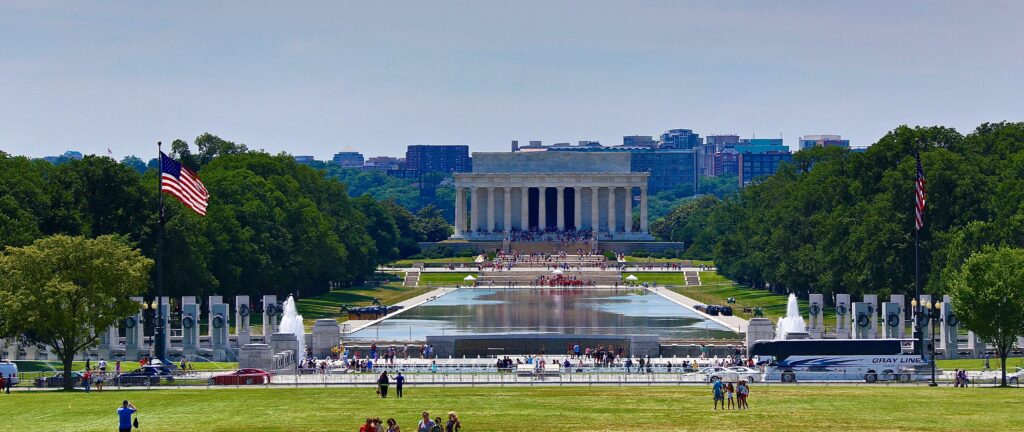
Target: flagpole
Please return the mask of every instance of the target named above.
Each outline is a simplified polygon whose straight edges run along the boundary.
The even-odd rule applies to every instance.
[[[162,258],[163,233],[164,221],[164,208],[162,190],[162,143],[158,141],[158,164],[160,167],[158,174],[158,200],[159,204],[157,230],[157,310],[157,321],[155,329],[155,333],[156,339],[154,349],[155,353],[155,357],[165,364],[168,364],[166,356],[165,333],[163,310],[163,301]]]

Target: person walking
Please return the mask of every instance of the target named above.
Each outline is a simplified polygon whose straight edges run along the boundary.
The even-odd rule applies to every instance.
[[[6,394],[10,394],[10,390],[13,385],[13,382],[15,377],[13,374],[9,374],[9,375],[6,381],[5,388],[5,392]]]
[[[119,418],[119,432],[130,432],[133,426],[132,417],[138,410],[136,407],[127,400],[124,400],[121,407],[117,408],[117,414]]]
[[[6,384],[4,376],[0,372],[0,389],[6,389],[5,383]]]
[[[378,382],[378,392],[382,398],[386,398],[388,388],[389,384],[389,379],[386,371],[381,372]]]
[[[720,401],[724,410],[726,408],[725,405],[723,384],[721,380],[717,379],[714,381],[713,388],[714,408],[716,411]]]
[[[90,370],[86,369],[82,379],[83,386],[86,393],[90,392],[91,383],[92,379],[92,374]]]
[[[403,394],[403,387],[405,378],[400,371],[395,379],[396,385],[396,394],[398,398],[402,398]]]

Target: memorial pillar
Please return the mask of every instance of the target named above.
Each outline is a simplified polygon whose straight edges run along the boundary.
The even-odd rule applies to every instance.
[[[863,294],[863,302],[869,305],[867,311],[870,320],[866,336],[867,339],[874,339],[878,338],[878,316],[879,312],[878,305],[878,298],[877,294]]]
[[[591,195],[591,217],[590,228],[595,234],[600,231],[599,216],[599,187],[590,187]]]
[[[538,208],[538,229],[543,232],[546,228],[546,186],[539,186],[538,189],[539,193]]]
[[[582,188],[577,186],[573,187],[574,193],[574,227],[575,231],[582,231],[582,193],[581,195]]]
[[[464,205],[465,197],[463,188],[455,188],[455,220],[454,237],[463,237],[463,228],[464,226],[462,222],[464,215]]]
[[[556,218],[557,216],[556,225],[558,231],[565,231],[565,211],[564,188],[563,186],[559,186],[555,188],[557,192],[556,207]]]
[[[954,359],[958,359],[959,355],[958,350],[958,320],[952,309],[951,299],[948,295],[944,295],[940,308],[941,321],[940,326],[940,346],[943,351],[943,358],[949,360]]]
[[[835,298],[836,304],[836,312],[837,316],[836,321],[836,339],[850,339],[850,324],[849,319],[851,303],[849,294],[836,294]]]
[[[200,315],[199,306],[194,300],[190,303],[185,302],[182,306],[182,317],[181,321],[182,327],[182,353],[183,357],[190,358],[196,354],[199,347],[199,323]]]
[[[642,233],[648,233],[648,202],[647,187],[640,187],[640,195],[641,199],[640,204],[640,229]]]
[[[821,339],[825,332],[823,322],[824,303],[822,294],[813,294],[809,294],[809,303],[808,310],[809,316],[808,337],[812,339]]]
[[[624,218],[624,232],[628,233],[632,232],[632,187],[626,187],[625,189]]]
[[[512,187],[504,187],[504,194],[503,211],[504,209],[503,227],[502,227],[505,233],[509,233],[511,231],[512,221],[512,210],[511,201],[512,203],[511,195]]]
[[[904,295],[894,294],[890,296],[890,303],[894,303],[898,305],[898,326],[895,326],[894,338],[903,338],[905,333],[906,323],[907,323],[905,310],[906,304]]]
[[[268,343],[270,337],[273,333],[277,332],[279,320],[282,311],[278,309],[277,300],[277,295],[263,295],[263,310],[262,333],[264,337],[264,343]]]
[[[235,301],[235,307],[236,311],[235,318],[235,329],[239,348],[240,347],[250,343],[251,331],[250,320],[251,312],[249,295],[237,295]]]
[[[607,219],[609,233],[614,234],[616,231],[616,220],[615,191],[616,187],[609,187],[608,200],[608,221]]]
[[[495,217],[494,194],[494,187],[487,187],[487,229],[488,233],[492,233],[495,229]]]
[[[529,187],[520,187],[521,212],[521,216],[520,227],[519,227],[521,231],[529,231]]]
[[[888,339],[894,339],[899,338],[899,331],[903,324],[901,317],[900,319],[901,307],[897,302],[883,302],[881,306],[882,320],[885,324],[882,326],[883,332],[883,338]]]
[[[478,212],[479,203],[478,188],[474,187],[470,187],[470,210],[469,233],[474,234],[478,231],[480,226],[479,221],[479,210]]]

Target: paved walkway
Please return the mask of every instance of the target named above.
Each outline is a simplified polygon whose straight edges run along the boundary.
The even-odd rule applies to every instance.
[[[688,297],[670,290],[662,287],[656,288],[648,288],[648,291],[655,293],[673,302],[690,309],[706,318],[722,325],[737,333],[744,333],[748,325],[748,321],[736,316],[724,316],[720,315],[714,316],[709,315],[700,311],[694,307],[698,304],[703,304]]]
[[[397,306],[403,306],[401,309],[382,318],[371,320],[349,320],[342,323],[343,333],[351,333],[360,330],[383,320],[394,317],[410,309],[435,299],[441,296],[456,290],[456,288],[450,287],[439,288],[395,304]]]

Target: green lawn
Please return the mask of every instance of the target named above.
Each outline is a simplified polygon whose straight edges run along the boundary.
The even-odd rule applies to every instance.
[[[378,399],[371,388],[305,388],[126,391],[108,390],[90,393],[23,392],[0,396],[0,411],[4,412],[3,430],[108,431],[117,426],[115,410],[126,397],[139,408],[140,431],[214,430],[219,431],[314,431],[357,430],[366,416],[394,417],[405,431],[414,431],[422,410],[443,418],[448,411],[458,412],[465,430],[488,431],[532,431],[545,428],[569,431],[615,430],[672,431],[749,430],[769,432],[832,431],[905,431],[1024,430],[1024,416],[1019,415],[1021,389],[956,389],[949,387],[752,386],[749,411],[713,412],[708,387],[577,387],[515,387],[407,388],[405,398]]]
[[[473,256],[474,257],[462,257],[440,258],[418,259],[409,259],[399,260],[386,265],[390,267],[410,267],[416,263],[435,264],[462,263],[473,263],[477,257]]]
[[[297,309],[307,323],[320,318],[335,318],[339,321],[347,321],[347,316],[339,316],[339,307],[343,304],[351,306],[370,306],[374,298],[379,298],[382,304],[389,305],[426,293],[430,289],[415,287],[403,287],[395,285],[387,285],[375,287],[357,287],[335,290],[325,294],[301,299],[297,301]]]
[[[654,262],[663,263],[667,262],[678,263],[686,261],[687,262],[694,266],[703,265],[713,266],[714,265],[713,261],[707,260],[694,260],[674,258],[663,258],[643,257],[627,256],[624,258],[626,262]]]
[[[971,371],[978,371],[983,370],[984,364],[984,359],[959,359],[955,360],[937,360],[937,366],[942,369],[963,369]],[[1024,358],[1018,357],[1011,357],[1007,359],[1007,373],[1015,371],[1018,367],[1024,368]],[[991,370],[1000,370],[1000,361],[996,356],[990,360],[990,366]]]
[[[61,363],[57,361],[40,361],[16,360],[19,372],[45,372],[60,371],[63,367]],[[232,370],[238,368],[238,362],[201,362],[197,361],[191,363],[192,367],[197,371],[220,370]],[[122,362],[122,372],[132,371],[140,367],[138,362]],[[75,361],[73,364],[73,370],[84,370],[85,366],[85,361]],[[108,372],[114,371],[114,362],[108,360]],[[92,361],[91,366],[96,367],[97,361]]]
[[[464,285],[468,283],[463,279],[468,275],[473,275],[474,277],[478,277],[478,273],[474,272],[470,273],[466,272],[450,273],[433,273],[425,272],[421,274],[419,284],[425,286],[432,284],[436,285],[439,284],[452,284],[450,285],[460,284]]]
[[[623,272],[622,276],[624,281],[629,275],[633,275],[638,278],[637,283],[642,283],[646,282],[651,283],[656,283],[660,286],[679,285],[685,284],[684,276],[682,272],[666,272],[662,273],[654,272]]]

